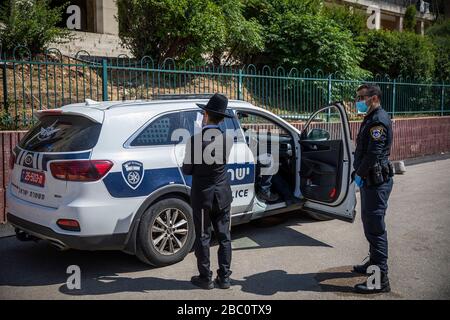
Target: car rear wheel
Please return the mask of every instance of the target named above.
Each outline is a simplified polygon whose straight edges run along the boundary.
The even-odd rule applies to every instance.
[[[139,242],[139,248],[137,256],[143,261],[155,266],[163,266],[173,264],[183,260],[192,247],[195,236],[194,225],[191,207],[183,200],[176,198],[168,198],[160,201],[154,204],[144,213],[140,223],[138,238]]]

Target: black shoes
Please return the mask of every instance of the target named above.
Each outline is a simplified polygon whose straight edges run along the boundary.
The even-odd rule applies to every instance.
[[[268,202],[274,202],[278,200],[279,199],[279,195],[275,193],[271,192],[265,192],[259,191],[257,194],[257,198],[261,200],[261,201]]]
[[[213,283],[210,278],[207,278],[199,276],[193,276],[191,279],[191,283],[196,286],[203,289],[208,290],[213,289],[215,284],[218,288],[223,289],[229,289],[231,285],[231,282],[229,277],[222,278],[218,276],[216,278]]]
[[[210,278],[206,278],[199,276],[193,276],[191,279],[191,283],[196,286],[206,290],[209,290],[214,288],[214,284],[211,280]]]
[[[353,272],[361,274],[368,274],[367,272],[367,268],[372,264],[369,259],[366,263],[359,265],[354,265],[353,268]]]
[[[217,286],[218,288],[223,289],[229,289],[231,285],[230,278],[228,277],[222,278],[218,276],[217,276],[214,282]]]
[[[389,280],[387,274],[382,272],[381,275],[380,284],[379,288],[373,287],[369,287],[366,282],[361,283],[356,285],[354,288],[357,293],[365,294],[386,293],[391,291]]]

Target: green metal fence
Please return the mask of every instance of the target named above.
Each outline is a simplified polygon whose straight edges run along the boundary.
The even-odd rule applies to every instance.
[[[266,66],[258,68],[253,65],[239,67],[196,65],[190,60],[180,63],[169,58],[159,63],[148,57],[137,60],[124,55],[113,58],[103,58],[91,57],[87,51],[78,51],[74,57],[63,56],[57,49],[49,49],[45,53],[32,55],[29,49],[19,46],[9,56],[0,54],[1,90],[0,99],[2,115],[1,119],[3,128],[27,127],[35,121],[33,115],[36,110],[55,108],[71,103],[82,102],[87,98],[95,100],[121,100],[154,99],[166,94],[194,94],[222,92],[232,99],[244,100],[269,110],[287,119],[302,119],[312,112],[332,101],[343,100],[351,117],[356,117],[353,102],[356,88],[363,82],[371,82],[379,84],[383,93],[383,106],[393,117],[417,115],[448,115],[450,111],[450,84],[440,83],[419,83],[406,79],[393,79],[377,76],[373,79],[359,80],[342,79],[338,74],[325,75],[320,71],[313,72],[308,69],[301,71],[296,69],[286,70],[282,67],[272,68]]]

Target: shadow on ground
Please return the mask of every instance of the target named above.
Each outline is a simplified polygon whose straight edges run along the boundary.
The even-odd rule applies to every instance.
[[[156,277],[133,277],[120,276],[124,274],[148,270],[152,268],[140,262],[137,258],[118,251],[99,251],[95,252],[71,250],[64,252],[57,251],[44,242],[35,243],[31,242],[23,243],[11,237],[0,239],[0,250],[2,258],[0,262],[0,286],[25,287],[56,285],[60,284],[59,291],[64,294],[72,296],[93,295],[103,295],[126,292],[143,292],[163,290],[200,290],[192,285],[188,280],[165,279]],[[341,294],[352,294],[353,286],[365,279],[350,272],[351,267],[340,267],[315,273],[299,274],[290,274],[282,270],[273,270],[248,276],[241,280],[237,279],[233,280],[233,289],[258,295],[270,296],[280,292],[298,292],[302,291],[323,292],[333,292]],[[257,248],[271,248],[281,246],[331,246],[290,228],[315,221],[297,214],[283,214],[267,218],[234,228],[232,233],[233,241],[248,238],[258,245]],[[67,276],[66,270],[69,265],[78,265],[82,271],[82,290],[69,290],[66,286]],[[249,248],[242,246],[234,250],[243,250]],[[266,236],[269,231],[271,236]]]

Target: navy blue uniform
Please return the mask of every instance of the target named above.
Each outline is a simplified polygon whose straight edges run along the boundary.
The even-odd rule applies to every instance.
[[[360,189],[361,201],[361,214],[365,236],[370,245],[370,263],[379,266],[381,271],[387,273],[388,246],[387,233],[385,225],[385,215],[388,204],[388,200],[393,186],[393,179],[388,173],[389,157],[393,136],[391,119],[385,110],[380,107],[366,115],[362,123],[357,137],[354,164],[355,173],[363,179],[364,183]],[[377,181],[373,177],[377,167],[383,170],[382,179]]]

